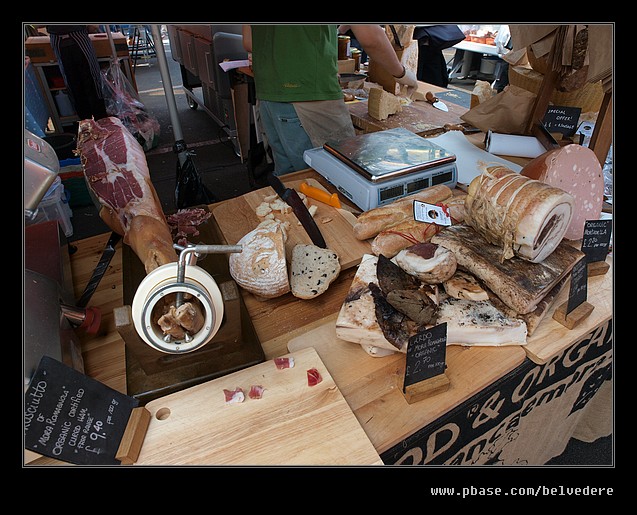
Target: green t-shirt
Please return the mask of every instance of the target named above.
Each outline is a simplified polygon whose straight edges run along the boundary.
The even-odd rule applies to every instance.
[[[337,54],[338,50],[337,29],[335,25],[252,25],[252,64],[257,99],[281,102],[332,100],[343,98],[337,75],[338,71]]]

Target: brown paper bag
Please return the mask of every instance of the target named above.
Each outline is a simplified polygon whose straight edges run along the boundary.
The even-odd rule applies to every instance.
[[[491,130],[498,133],[511,134],[525,134],[527,123],[532,111],[536,95],[522,88],[509,84],[503,91],[473,108],[460,117],[464,121],[478,128],[485,133]]]

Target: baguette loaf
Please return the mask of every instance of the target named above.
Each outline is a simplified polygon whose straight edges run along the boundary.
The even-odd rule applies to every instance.
[[[353,232],[355,237],[360,240],[371,238],[377,235],[382,231],[390,228],[402,222],[409,220],[413,220],[413,201],[417,200],[431,204],[435,204],[440,202],[444,202],[452,197],[452,192],[450,188],[445,185],[437,185],[425,189],[411,195],[404,197],[386,205],[371,209],[361,214],[353,228]]]

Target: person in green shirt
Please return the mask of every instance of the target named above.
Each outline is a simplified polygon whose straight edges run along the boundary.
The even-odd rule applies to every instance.
[[[343,93],[338,80],[338,34],[336,25],[243,25],[243,47],[250,52],[259,117],[273,155],[276,175],[280,175],[309,167],[303,160],[303,151],[318,147],[328,140],[338,140],[355,134],[350,115],[344,102]],[[377,61],[402,84],[406,85],[411,92],[417,90],[417,80],[414,73],[401,64],[382,27],[378,25],[350,25],[351,29],[369,56]]]

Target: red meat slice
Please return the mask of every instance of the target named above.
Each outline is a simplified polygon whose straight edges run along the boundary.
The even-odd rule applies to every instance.
[[[277,357],[279,358],[274,358],[274,362],[276,366],[277,369],[285,369],[294,367],[294,358],[290,357]]]
[[[261,399],[263,394],[264,388],[260,385],[252,385],[248,394],[248,396],[252,399]]]
[[[227,404],[240,403],[245,400],[245,396],[243,391],[239,386],[235,390],[231,390],[225,389],[223,390],[225,397],[225,401]]]
[[[307,374],[308,386],[314,386],[318,384],[322,381],[322,377],[318,370],[316,368],[312,368],[308,370],[307,369]]]

